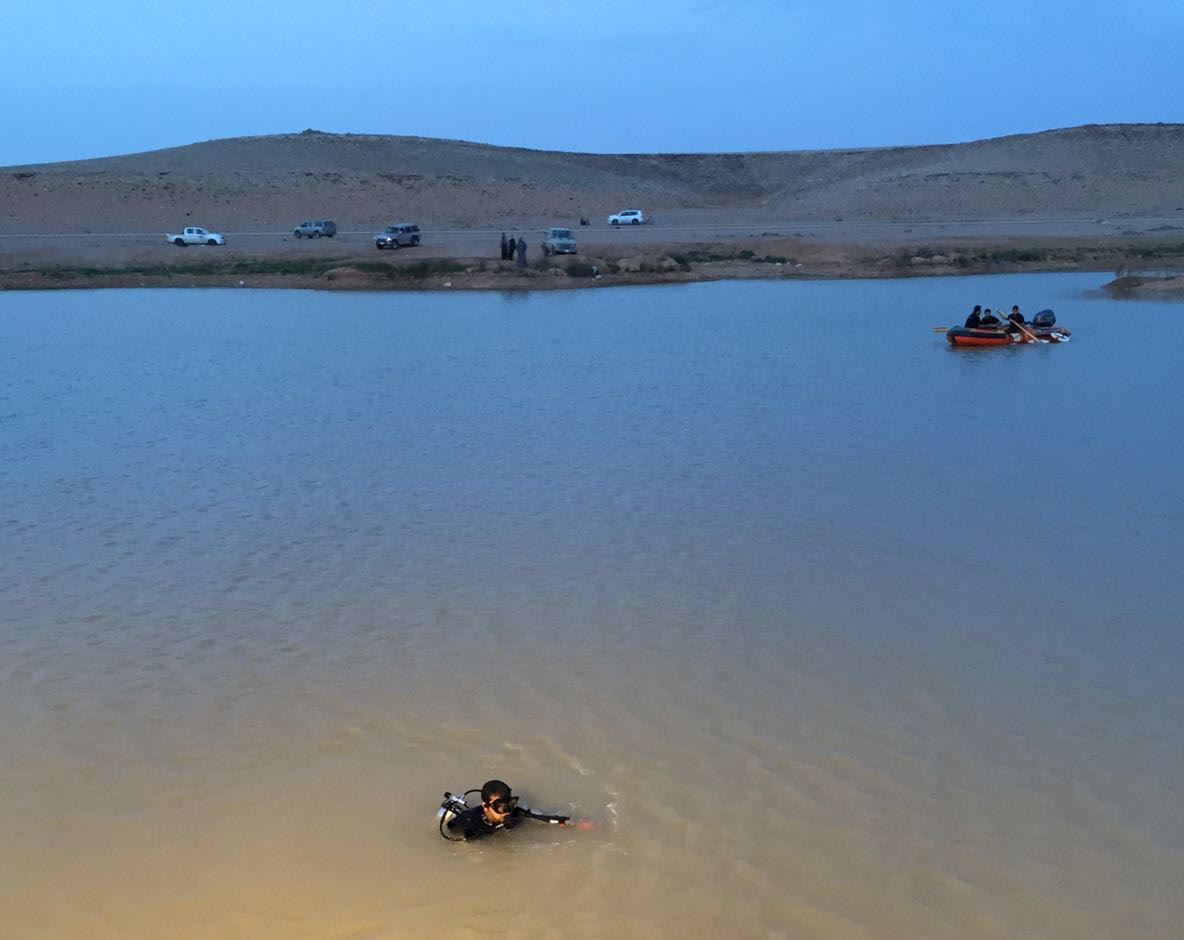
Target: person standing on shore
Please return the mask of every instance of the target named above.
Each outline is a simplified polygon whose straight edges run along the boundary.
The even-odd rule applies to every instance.
[[[519,238],[517,242],[517,263],[519,267],[525,267],[526,265],[527,246],[525,238]]]
[[[501,234],[500,242],[501,260],[507,260],[508,256],[508,243],[506,234],[503,230]]]

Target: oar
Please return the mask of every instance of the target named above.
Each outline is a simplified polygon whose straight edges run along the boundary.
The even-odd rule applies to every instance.
[[[987,325],[980,327],[981,329],[988,330],[992,330],[998,332],[1006,332],[1007,320],[1001,316],[1003,307],[996,307],[997,314],[993,314],[999,322],[995,324]]]
[[[1039,338],[1023,324],[1009,319],[1005,319],[1003,324],[1013,323],[1033,342],[1040,342]],[[1006,324],[1002,326],[1006,331]]]

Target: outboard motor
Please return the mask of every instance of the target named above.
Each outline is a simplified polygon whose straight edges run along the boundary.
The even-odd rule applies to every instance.
[[[1033,327],[1040,329],[1047,330],[1056,324],[1056,318],[1052,309],[1044,309],[1035,314],[1032,320]]]

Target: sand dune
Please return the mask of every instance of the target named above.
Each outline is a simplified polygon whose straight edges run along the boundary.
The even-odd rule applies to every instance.
[[[434,139],[316,132],[219,140],[125,156],[0,169],[0,233],[165,231],[188,221],[224,229],[286,229],[308,215],[332,217],[347,228],[370,229],[396,218],[408,218],[434,229],[520,227],[574,222],[584,215],[601,224],[606,213],[628,206],[641,205],[663,223],[722,224],[732,220],[955,220],[1150,216],[1184,220],[1184,125],[1095,125],[965,143],[917,147],[757,153],[609,155],[539,151]]]

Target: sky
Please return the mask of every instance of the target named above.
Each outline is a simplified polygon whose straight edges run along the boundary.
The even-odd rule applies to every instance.
[[[0,0],[5,94],[0,116],[0,166],[130,153],[218,138],[315,130],[454,138],[510,146],[589,152],[702,152],[817,149],[958,142],[1091,123],[1184,122],[1184,3],[1179,0],[1110,0],[1105,4],[1048,0],[909,2],[794,0],[504,0],[368,0],[200,0],[186,3],[134,0]]]

